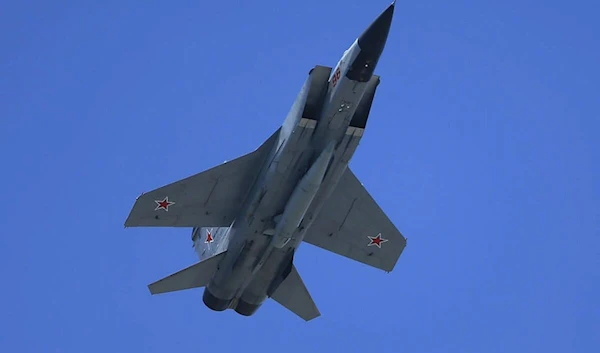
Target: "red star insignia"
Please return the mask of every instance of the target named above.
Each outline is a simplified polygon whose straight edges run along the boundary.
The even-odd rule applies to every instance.
[[[210,243],[214,241],[214,240],[210,231],[207,230],[207,237],[205,241],[205,243]]]
[[[169,205],[170,206],[176,203],[174,202],[169,201],[168,196],[161,200],[156,200],[154,201],[157,205],[155,209],[155,211],[158,210],[163,209],[168,212]]]
[[[388,240],[381,237],[381,233],[378,234],[378,235],[374,237],[370,236],[366,236],[369,238],[370,242],[367,246],[372,246],[374,245],[378,247],[379,248],[381,248],[381,244],[387,242]]]

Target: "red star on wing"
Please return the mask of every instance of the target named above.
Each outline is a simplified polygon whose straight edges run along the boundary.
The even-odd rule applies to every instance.
[[[169,205],[170,206],[176,203],[174,202],[169,201],[168,196],[161,200],[156,200],[154,201],[157,205],[155,209],[155,211],[158,210],[163,209],[168,212]]]
[[[205,241],[205,243],[212,243],[214,240],[210,231],[207,230],[207,237]]]
[[[387,242],[388,240],[381,237],[381,233],[378,234],[378,235],[374,237],[370,236],[366,236],[369,238],[370,242],[367,246],[372,246],[374,245],[378,247],[379,248],[381,248],[381,244]]]

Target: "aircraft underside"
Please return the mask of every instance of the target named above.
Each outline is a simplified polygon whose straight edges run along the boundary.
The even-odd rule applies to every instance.
[[[138,197],[125,223],[125,227],[192,227],[192,242],[201,261],[149,285],[152,294],[204,287],[203,302],[209,308],[216,311],[231,309],[244,316],[252,316],[269,297],[307,321],[318,317],[320,313],[293,262],[298,247],[304,242],[387,272],[392,270],[406,245],[406,240],[369,194],[348,165],[365,131],[375,93],[380,81],[379,76],[373,74],[388,34],[394,8],[394,3],[381,14],[344,54],[335,67],[315,66],[310,72],[284,123],[254,151],[223,164],[151,191]]]

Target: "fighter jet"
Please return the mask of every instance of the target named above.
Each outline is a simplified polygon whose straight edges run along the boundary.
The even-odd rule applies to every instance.
[[[334,68],[317,65],[311,69],[283,124],[254,151],[213,168],[138,196],[124,227],[191,227],[193,246],[201,261],[149,285],[150,293],[155,294],[204,287],[203,302],[209,308],[216,311],[231,309],[244,316],[252,316],[267,298],[271,298],[306,321],[316,318],[320,313],[303,282],[293,260],[299,245],[304,242],[385,271],[392,271],[406,245],[406,240],[366,190],[348,165],[363,135],[380,78],[374,72],[387,40],[395,6],[392,2],[348,48]]]

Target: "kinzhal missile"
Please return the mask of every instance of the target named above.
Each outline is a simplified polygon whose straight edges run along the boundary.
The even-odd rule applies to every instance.
[[[331,141],[323,151],[294,189],[292,195],[287,203],[284,211],[277,223],[272,241],[273,246],[277,248],[281,248],[289,241],[302,220],[311,203],[318,191],[323,179],[334,151],[335,142]]]

